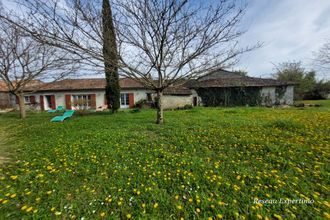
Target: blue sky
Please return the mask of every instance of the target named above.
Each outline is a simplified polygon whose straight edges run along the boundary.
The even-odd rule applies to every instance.
[[[240,0],[248,3],[246,14],[243,18],[242,27],[248,31],[241,37],[241,46],[252,45],[259,41],[263,43],[263,47],[242,56],[239,64],[233,68],[237,69],[242,69],[248,71],[249,75],[254,76],[269,77],[274,71],[274,64],[287,61],[302,61],[304,65],[307,69],[315,68],[312,61],[315,52],[330,38],[330,0]],[[324,73],[318,72],[318,78],[325,78],[330,79],[330,73]],[[10,6],[13,0],[1,0],[5,6]]]

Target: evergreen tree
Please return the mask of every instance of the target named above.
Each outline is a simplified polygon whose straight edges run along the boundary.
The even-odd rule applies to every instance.
[[[117,54],[117,49],[115,31],[112,18],[112,14],[109,2],[109,0],[103,0],[102,12],[103,32],[103,51],[105,71],[106,83],[106,96],[108,107],[112,109],[112,112],[116,112],[120,107],[120,91],[118,71],[117,63],[118,59]]]

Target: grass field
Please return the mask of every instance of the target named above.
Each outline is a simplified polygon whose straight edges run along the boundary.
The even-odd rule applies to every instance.
[[[17,120],[17,113],[12,113],[0,115],[0,125],[12,139],[1,139],[2,146],[10,146],[11,162],[3,164],[0,173],[0,219],[82,219],[114,219],[118,218],[137,219],[236,219],[289,219],[296,218],[317,219],[330,218],[329,190],[330,186],[329,167],[330,135],[330,108],[311,108],[301,109],[296,108],[282,109],[252,108],[195,108],[190,110],[172,111],[165,112],[166,123],[160,126],[155,124],[155,111],[147,110],[136,113],[121,112],[116,115],[100,114],[77,116],[64,123],[50,123],[51,114],[30,114],[26,120]],[[299,199],[315,201],[311,204],[270,204],[255,200],[276,200]]]

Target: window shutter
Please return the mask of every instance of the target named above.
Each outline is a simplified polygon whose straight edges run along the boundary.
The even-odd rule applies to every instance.
[[[67,110],[71,110],[72,109],[71,102],[71,95],[65,95],[65,99],[66,107]]]
[[[107,98],[105,93],[104,98],[104,105],[107,105]]]
[[[128,94],[129,100],[129,107],[132,108],[134,107],[134,93],[130,93]]]
[[[51,109],[55,110],[56,109],[55,96],[56,95],[52,95],[50,96],[51,102]]]
[[[44,99],[43,95],[40,95],[40,108],[43,112],[44,108]]]
[[[91,103],[90,104],[92,109],[96,109],[96,94],[92,94],[90,95],[91,97]]]
[[[30,102],[31,104],[35,104],[36,103],[35,96],[30,96]]]

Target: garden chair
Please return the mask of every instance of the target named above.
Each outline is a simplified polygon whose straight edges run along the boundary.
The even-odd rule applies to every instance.
[[[46,112],[50,113],[54,113],[58,111],[62,111],[65,110],[63,106],[58,106],[55,110],[51,109]]]
[[[74,110],[67,110],[67,112],[66,110],[62,116],[56,116],[50,120],[52,121],[50,122],[63,122],[64,120],[69,118],[73,116],[74,112]]]

